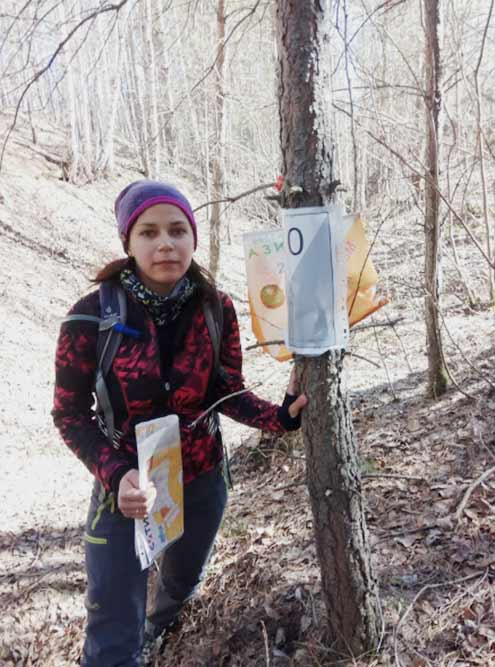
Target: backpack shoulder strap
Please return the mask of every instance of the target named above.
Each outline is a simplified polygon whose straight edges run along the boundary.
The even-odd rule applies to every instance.
[[[223,304],[218,292],[213,302],[207,301],[203,302],[203,311],[209,334],[212,342],[214,353],[214,366],[209,380],[207,392],[207,403],[209,403],[215,381],[222,370],[220,362],[220,351],[223,332]],[[233,482],[230,468],[228,451],[221,434],[218,413],[214,411],[210,413],[209,422],[209,430],[216,435],[222,447],[224,456],[224,465],[223,470],[225,481],[229,488],[233,490]]]
[[[208,300],[203,302],[203,311],[208,330],[213,347],[214,355],[214,361],[213,370],[210,377],[209,383],[208,394],[209,394],[220,371],[220,352],[223,329],[223,305],[218,294],[212,303]]]
[[[100,316],[77,314],[66,316],[61,322],[84,321],[98,323],[98,335],[96,349],[96,368],[94,390],[97,399],[96,414],[98,422],[102,430],[113,445],[118,448],[119,444],[118,439],[119,434],[115,431],[113,409],[105,380],[122,340],[124,334],[136,338],[142,338],[142,332],[131,328],[126,325],[127,313],[127,299],[124,289],[118,284],[108,281],[100,284],[99,292]]]
[[[99,328],[99,333],[97,347],[97,354],[98,366],[105,378],[111,366],[122,339],[127,317],[127,302],[124,290],[121,286],[110,282],[103,282],[100,286],[99,294],[100,304],[100,312],[101,318]]]
[[[103,414],[104,427],[108,438],[114,445],[118,446],[118,439],[115,432],[114,414],[109,393],[105,380],[122,340],[127,316],[127,304],[125,292],[121,286],[110,282],[103,282],[100,286],[99,296],[101,317],[97,345],[97,369],[95,383],[95,390],[97,401],[97,411]]]

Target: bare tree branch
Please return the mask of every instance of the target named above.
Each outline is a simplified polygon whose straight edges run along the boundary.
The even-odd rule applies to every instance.
[[[267,183],[256,186],[237,195],[207,202],[204,203],[192,210],[196,212],[208,206],[218,203],[222,203],[226,202],[231,204],[236,202],[240,199],[246,196],[250,195],[259,191],[274,187],[277,184],[274,182],[272,183]]]
[[[33,76],[24,89],[18,101],[15,109],[14,118],[8,130],[2,146],[0,157],[0,173],[3,166],[4,157],[8,141],[12,133],[16,126],[18,117],[22,103],[27,94],[32,87],[51,67],[65,46],[79,30],[84,25],[89,21],[93,20],[100,14],[112,11],[119,12],[121,9],[129,0],[122,0],[117,4],[105,5],[92,12],[80,21],[66,36],[59,44],[49,59],[48,63]]]
[[[429,180],[428,176],[420,172],[402,155],[395,149],[388,145],[386,141],[377,136],[370,130],[362,125],[357,121],[365,132],[376,142],[381,145],[409,169],[412,173],[425,182]],[[439,190],[439,195],[443,202],[453,214],[456,219],[462,226],[475,245],[478,250],[491,268],[495,268],[495,264],[489,257],[465,222],[453,207],[444,194]],[[348,116],[350,115],[346,110],[333,103],[334,108]]]

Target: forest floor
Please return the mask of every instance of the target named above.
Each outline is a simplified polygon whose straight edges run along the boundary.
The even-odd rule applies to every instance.
[[[412,213],[409,227],[400,216],[391,216],[373,253],[391,304],[374,316],[375,323],[402,317],[396,328],[365,329],[354,333],[346,369],[361,464],[373,563],[379,584],[383,625],[380,649],[376,655],[341,662],[325,639],[326,612],[323,604],[308,495],[304,480],[304,450],[299,436],[265,441],[255,432],[224,419],[225,438],[231,450],[234,485],[220,535],[200,596],[188,606],[156,665],[185,667],[315,665],[442,667],[495,666],[495,473],[494,311],[466,308],[457,281],[446,281],[445,322],[446,353],[456,384],[437,402],[425,398],[426,365],[417,220]],[[88,277],[107,259],[120,253],[112,215],[112,200],[122,185],[138,176],[122,161],[115,179],[76,187],[61,181],[58,168],[41,154],[60,155],[61,138],[49,125],[38,129],[39,144],[31,146],[28,127],[21,127],[12,137],[0,183],[0,294],[2,381],[0,385],[0,447],[3,463],[0,473],[3,509],[0,518],[0,598],[3,611],[0,633],[0,666],[62,667],[78,664],[84,627],[84,578],[82,532],[92,479],[84,468],[61,443],[50,421],[54,350],[60,318],[88,286]],[[245,284],[241,232],[249,230],[249,222],[236,220],[231,223],[231,245],[224,245],[219,285],[234,297],[246,345],[252,343]],[[282,397],[289,370],[255,349],[244,356],[247,382],[263,381],[259,394],[276,400]],[[200,220],[200,247],[207,247],[204,220]],[[188,188],[196,206],[203,198]],[[465,249],[467,266],[477,264]],[[206,263],[207,255],[199,250],[199,260]]]

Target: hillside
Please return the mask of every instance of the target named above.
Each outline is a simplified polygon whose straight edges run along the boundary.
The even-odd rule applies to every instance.
[[[437,403],[424,398],[426,358],[422,316],[420,223],[415,212],[396,212],[381,229],[373,253],[391,303],[374,320],[404,318],[395,328],[365,329],[354,335],[346,369],[363,470],[374,561],[382,598],[384,629],[381,654],[357,665],[414,667],[495,666],[495,613],[493,601],[495,476],[480,477],[495,465],[495,416],[493,311],[467,309],[453,271],[447,272],[445,317],[447,358],[457,384]],[[114,179],[77,187],[60,180],[60,168],[42,156],[59,154],[62,138],[47,124],[33,146],[27,126],[14,132],[0,179],[0,274],[3,380],[0,385],[3,510],[0,520],[2,627],[0,638],[0,665],[73,666],[80,651],[84,614],[84,575],[81,537],[91,481],[89,474],[62,444],[51,423],[53,360],[59,320],[79,295],[86,291],[97,267],[121,252],[112,213],[113,198],[124,184],[140,176],[121,158]],[[298,438],[261,442],[257,433],[224,419],[225,438],[232,452],[235,487],[201,598],[192,603],[157,665],[203,666],[324,665],[336,663],[324,640],[325,612],[322,604],[307,492],[304,485],[304,451]],[[231,245],[223,244],[220,286],[234,297],[246,346],[253,341],[249,323],[243,263],[242,234],[251,224],[231,214]],[[244,355],[247,382],[262,381],[261,395],[275,400],[282,397],[289,369],[254,350]],[[199,218],[199,261],[206,263],[207,234],[205,218]],[[195,206],[205,202],[204,196],[179,179]],[[381,212],[370,211],[370,233],[377,229]],[[466,251],[464,259],[469,270],[480,259]]]

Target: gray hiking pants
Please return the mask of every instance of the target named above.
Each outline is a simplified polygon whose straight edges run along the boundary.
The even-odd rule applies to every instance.
[[[147,571],[141,572],[134,546],[134,521],[126,518],[118,511],[114,494],[106,494],[99,483],[95,482],[86,527],[86,565],[88,584],[86,601],[87,615],[86,636],[81,663],[82,667],[140,667],[146,613]],[[160,573],[156,596],[148,620],[150,626],[157,631],[165,627],[174,620],[184,603],[191,598],[202,578],[223,514],[227,498],[227,492],[221,466],[211,472],[206,473],[184,487],[184,535],[164,552],[160,564]]]

